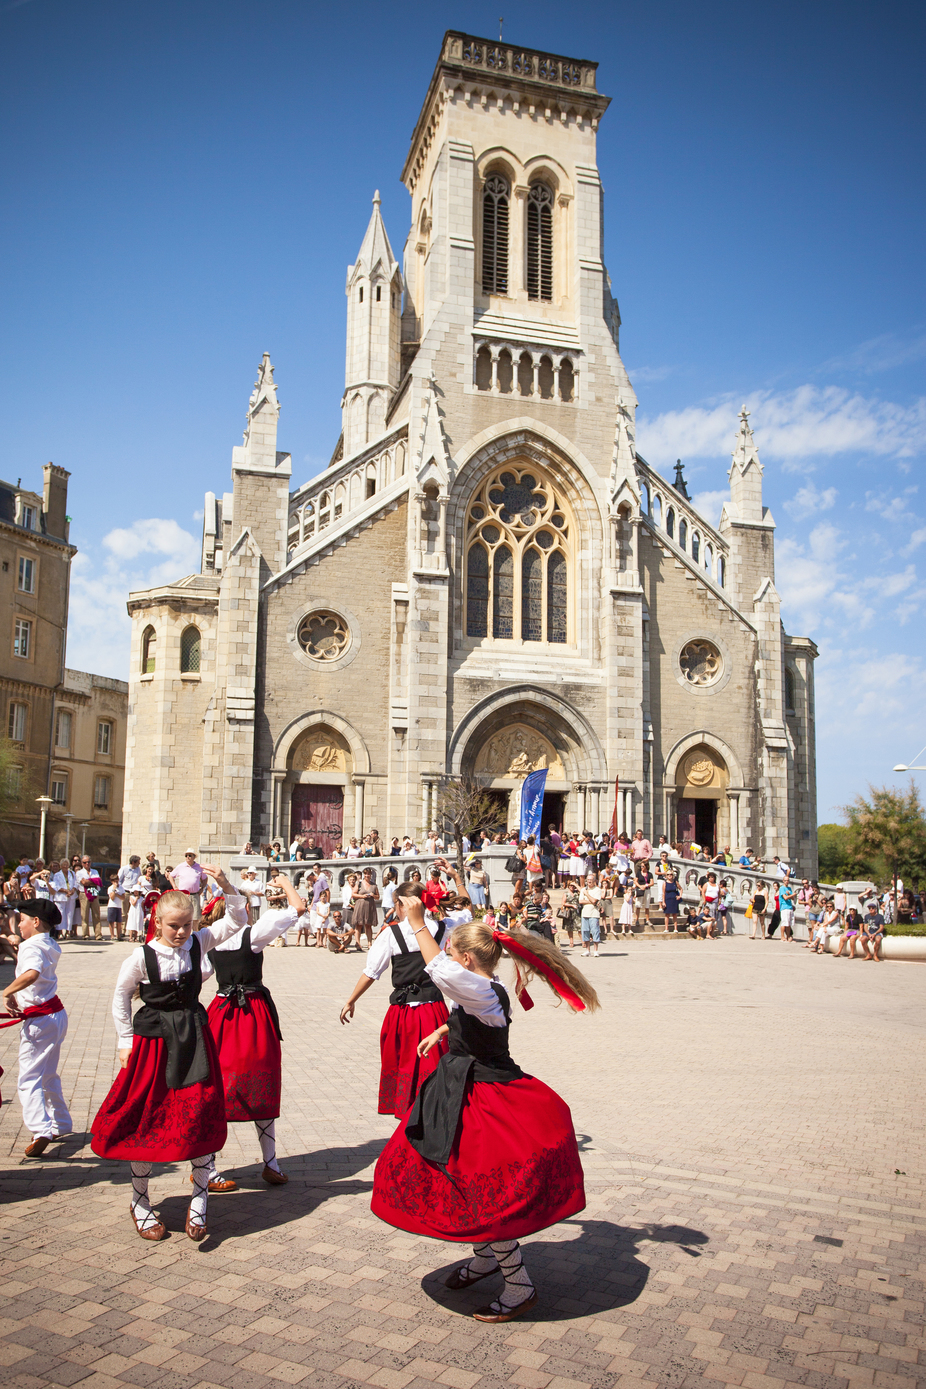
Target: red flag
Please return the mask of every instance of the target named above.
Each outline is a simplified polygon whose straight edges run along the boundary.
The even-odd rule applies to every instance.
[[[615,777],[615,789],[614,804],[609,829],[609,834],[612,839],[616,838],[618,831],[618,807],[619,785],[619,777]]]

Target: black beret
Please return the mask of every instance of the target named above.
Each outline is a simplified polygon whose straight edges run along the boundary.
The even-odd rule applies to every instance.
[[[16,907],[20,914],[34,917],[40,920],[49,928],[55,928],[59,926],[62,919],[60,911],[57,905],[46,899],[37,898],[24,900],[16,902]]]

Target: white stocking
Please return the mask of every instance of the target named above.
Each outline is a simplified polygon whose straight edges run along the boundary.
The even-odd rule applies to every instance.
[[[208,1199],[208,1183],[210,1179],[210,1170],[213,1166],[213,1154],[208,1154],[191,1161],[194,1191],[190,1207],[190,1220],[193,1225],[205,1225]]]
[[[505,1280],[505,1287],[500,1297],[490,1305],[493,1312],[511,1310],[529,1299],[534,1294],[534,1288],[522,1260],[520,1244],[516,1241],[493,1242],[491,1246]]]
[[[255,1121],[255,1127],[257,1131],[264,1164],[279,1173],[280,1169],[276,1157],[275,1132],[275,1120]]]
[[[131,1203],[131,1209],[140,1231],[152,1228],[159,1223],[150,1205],[148,1194],[148,1187],[152,1166],[151,1162],[136,1162],[131,1162],[132,1184],[133,1193]]]

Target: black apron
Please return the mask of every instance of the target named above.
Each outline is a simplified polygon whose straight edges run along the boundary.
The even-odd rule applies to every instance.
[[[135,1014],[133,1020],[133,1035],[151,1038],[163,1038],[167,1050],[166,1083],[169,1089],[180,1089],[208,1081],[211,1076],[210,1060],[203,1039],[203,1028],[207,1023],[206,1011],[198,1001],[202,985],[201,948],[198,936],[193,934],[190,948],[190,970],[175,981],[161,981],[157,953],[149,944],[143,946],[148,983],[138,986],[143,1005]]]
[[[425,970],[422,956],[419,951],[409,949],[400,926],[393,920],[389,925],[401,953],[392,957],[391,974],[393,988],[390,998],[390,1004],[404,1005],[410,1002],[421,1003],[442,1001],[442,994]],[[434,936],[435,941],[440,945],[445,932],[445,923],[442,922]]]
[[[269,990],[262,984],[263,954],[252,952],[250,943],[251,927],[247,926],[244,932],[241,945],[235,950],[221,951],[213,948],[208,957],[215,971],[218,988],[217,997],[227,1000],[226,1017],[237,1008],[241,1008],[246,1014],[251,1012],[249,998],[260,995],[265,1001],[278,1039],[282,1041],[282,1037],[277,1010]]]
[[[510,1020],[510,1004],[507,991],[493,980],[492,986],[504,1011],[505,1027],[490,1027],[458,1007],[451,1010],[448,1025],[448,1053],[444,1055],[435,1071],[425,1079],[406,1122],[405,1132],[411,1146],[426,1160],[444,1167],[449,1160],[465,1099],[472,1083],[507,1083],[525,1075],[510,1057],[508,1043]]]

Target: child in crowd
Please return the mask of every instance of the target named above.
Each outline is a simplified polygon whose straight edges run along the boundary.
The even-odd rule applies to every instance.
[[[111,872],[109,876],[107,918],[111,940],[116,941],[122,938],[122,930],[124,890],[118,886],[118,872]]]

